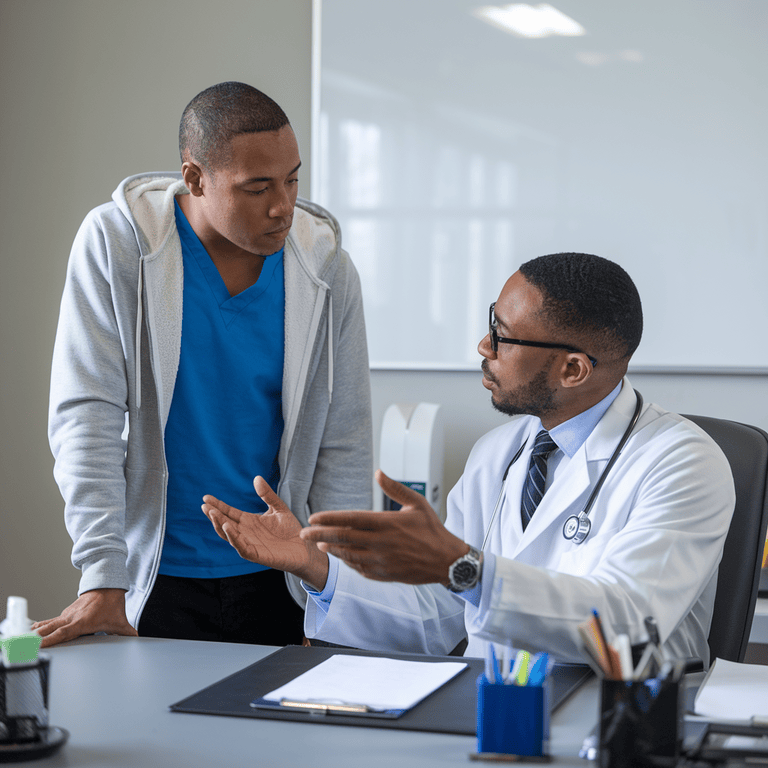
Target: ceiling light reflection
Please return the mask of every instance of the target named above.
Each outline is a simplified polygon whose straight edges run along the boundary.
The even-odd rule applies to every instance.
[[[542,38],[554,35],[565,36],[583,36],[587,31],[577,22],[549,4],[540,4],[536,6],[520,3],[515,3],[504,6],[485,6],[478,8],[473,11],[474,16],[507,32],[527,38]]]

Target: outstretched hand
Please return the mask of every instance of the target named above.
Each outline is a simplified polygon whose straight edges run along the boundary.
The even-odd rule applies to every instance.
[[[263,514],[245,512],[209,495],[204,496],[202,510],[211,522],[217,534],[231,544],[242,558],[297,575],[315,589],[322,590],[327,578],[328,566],[327,557],[317,549],[312,542],[303,540],[299,535],[302,527],[298,520],[262,477],[258,476],[254,480],[254,489],[268,508]]]
[[[325,511],[312,514],[309,519],[310,527],[301,529],[300,535],[303,540],[316,543],[319,550],[338,557],[363,575],[371,579],[415,584],[436,583],[448,584],[448,571],[451,564],[468,551],[469,546],[446,529],[424,496],[391,479],[380,470],[376,474],[377,481],[386,495],[402,505],[402,510],[391,512],[351,511]]]

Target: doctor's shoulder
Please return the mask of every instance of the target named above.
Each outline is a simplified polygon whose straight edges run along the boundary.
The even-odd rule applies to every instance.
[[[638,436],[642,437],[644,442],[663,441],[671,447],[677,447],[710,453],[729,467],[727,459],[719,446],[711,436],[697,424],[682,415],[664,409],[653,402],[643,415],[638,426]]]
[[[636,459],[645,452],[655,456],[654,463],[672,465],[679,471],[685,471],[687,475],[695,475],[701,484],[726,485],[732,486],[733,480],[729,462],[721,448],[709,434],[694,422],[676,413],[665,410],[653,403],[643,415],[632,448]]]

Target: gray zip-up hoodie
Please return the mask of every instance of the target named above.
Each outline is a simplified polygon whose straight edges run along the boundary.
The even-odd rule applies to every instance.
[[[71,562],[82,571],[79,593],[98,588],[126,588],[127,619],[135,627],[155,580],[164,537],[167,476],[163,439],[179,362],[182,314],[183,264],[174,211],[174,197],[188,192],[179,174],[143,174],[125,179],[113,195],[113,201],[89,212],[75,239],[69,261],[53,357],[48,436],[55,459],[54,475],[66,504],[65,520],[74,543]],[[369,367],[359,277],[347,253],[341,249],[338,224],[325,209],[299,199],[285,247],[285,349],[283,383],[284,431],[279,451],[280,481],[277,492],[304,525],[311,512],[325,509],[370,508],[372,459]],[[296,600],[304,603],[306,593],[292,576],[287,581]]]

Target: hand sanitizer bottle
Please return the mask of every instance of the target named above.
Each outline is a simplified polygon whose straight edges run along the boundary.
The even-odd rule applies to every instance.
[[[28,616],[28,607],[26,598],[11,595],[7,600],[6,618],[0,625],[0,633],[2,637],[2,658],[4,664],[27,663],[35,661],[42,641],[38,634],[31,630],[32,623]]]
[[[37,633],[31,631],[31,623],[27,614],[27,599],[13,596],[8,598],[6,619],[0,624],[2,655],[0,662],[0,680],[4,693],[0,700],[0,743],[20,743],[38,741],[46,731],[48,724],[48,711],[47,704],[49,659],[43,654],[37,657],[42,639]]]

